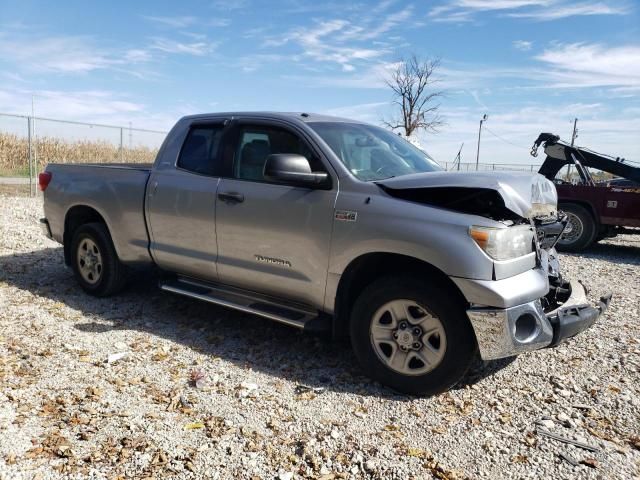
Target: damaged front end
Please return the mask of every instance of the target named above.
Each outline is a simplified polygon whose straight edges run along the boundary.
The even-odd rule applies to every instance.
[[[558,286],[551,287],[547,297],[506,308],[497,308],[481,306],[472,306],[467,312],[476,336],[481,358],[487,360],[502,358],[547,347],[555,347],[563,341],[576,335],[592,326],[600,315],[607,309],[611,299],[610,293],[601,297],[597,307],[588,302],[584,285],[579,282],[563,282]],[[549,295],[558,307],[549,311],[544,311],[543,304]]]
[[[557,254],[552,245],[546,249],[537,241],[537,267],[529,272],[529,279],[540,283],[544,282],[546,294],[538,298],[514,305],[507,305],[499,307],[478,304],[472,304],[467,313],[475,333],[479,348],[481,359],[486,360],[503,358],[538,349],[553,347],[589,328],[608,307],[611,299],[611,293],[601,296],[597,306],[592,305],[587,298],[588,290],[582,282],[564,279],[561,274]],[[515,277],[492,282],[484,282],[486,287],[495,291],[510,292],[505,296],[513,295],[512,288],[530,289],[531,285]],[[544,231],[544,226],[537,229]]]
[[[381,180],[376,182],[387,194],[400,199],[448,209],[459,212],[481,216],[499,221],[520,221],[524,219],[557,217],[557,195],[554,184],[540,175],[517,172],[433,172],[408,175]]]
[[[595,307],[587,301],[587,290],[582,283],[565,280],[561,275],[555,246],[566,226],[566,218],[557,212],[557,194],[553,184],[540,175],[515,172],[439,172],[435,173],[409,175],[376,182],[386,193],[395,198],[471,215],[476,215],[502,223],[505,227],[497,229],[470,226],[469,234],[494,261],[494,273],[492,281],[452,278],[471,304],[467,312],[476,335],[481,357],[486,360],[506,357],[546,347],[552,347],[590,327],[609,305],[611,294],[603,295]],[[530,242],[527,257],[532,259],[527,271],[515,272],[508,270],[496,250],[488,247],[493,232],[519,231],[528,228]],[[519,251],[512,247],[510,251],[517,255]],[[525,256],[525,248],[519,254]],[[535,268],[532,260],[535,253]]]

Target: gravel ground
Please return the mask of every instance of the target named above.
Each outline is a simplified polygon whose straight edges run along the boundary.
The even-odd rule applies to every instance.
[[[584,279],[595,293],[613,289],[616,295],[609,311],[591,330],[557,348],[475,366],[459,387],[433,398],[414,398],[398,395],[361,377],[349,347],[249,316],[158,291],[151,276],[138,277],[117,299],[95,299],[83,294],[62,262],[62,248],[42,236],[36,223],[41,214],[41,199],[0,197],[0,479],[93,478],[399,478],[638,478],[640,474],[640,237],[622,237],[602,243],[583,255],[563,255],[564,275]],[[594,446],[593,452],[540,435],[541,429]]]
[[[16,196],[20,197],[29,196],[29,185],[25,185],[5,184],[0,181],[0,197],[9,196]]]

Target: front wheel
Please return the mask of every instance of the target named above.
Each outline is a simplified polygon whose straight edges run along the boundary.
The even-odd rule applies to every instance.
[[[367,375],[400,392],[417,395],[432,395],[445,391],[458,382],[466,372],[477,351],[475,338],[464,308],[458,297],[445,288],[432,285],[418,278],[390,277],[378,280],[366,287],[354,304],[350,325],[352,346],[361,366]]]

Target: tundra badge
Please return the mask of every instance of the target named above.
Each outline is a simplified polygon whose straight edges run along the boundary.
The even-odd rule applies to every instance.
[[[355,222],[357,218],[357,212],[353,211],[341,210],[336,210],[335,213],[335,219],[341,221]]]
[[[261,255],[256,254],[254,256],[257,261],[265,263],[278,265],[288,267],[290,268],[292,266],[290,262],[287,260],[280,259],[278,258],[268,257]]]

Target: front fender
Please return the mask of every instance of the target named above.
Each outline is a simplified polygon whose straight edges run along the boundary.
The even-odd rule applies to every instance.
[[[355,213],[347,219],[343,216],[334,218],[332,244],[329,265],[329,273],[341,275],[353,259],[369,253],[394,253],[416,258],[432,265],[450,276],[479,279],[491,280],[493,275],[493,261],[482,251],[468,234],[469,225],[496,227],[505,227],[502,223],[472,215],[463,214],[440,208],[422,205],[381,195],[370,197],[369,203],[365,202],[366,197],[361,194],[340,194],[337,203],[336,210]]]

